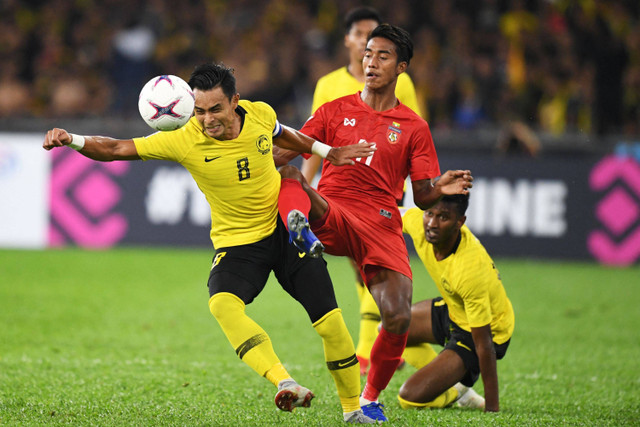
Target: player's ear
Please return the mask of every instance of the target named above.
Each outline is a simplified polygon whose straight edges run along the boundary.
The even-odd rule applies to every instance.
[[[236,93],[231,99],[231,104],[234,110],[238,105],[240,97],[239,93]]]
[[[462,215],[464,216],[459,217],[457,221],[457,224],[458,228],[461,228],[464,224],[466,221],[466,215]]]
[[[396,69],[398,75],[401,74],[407,70],[408,65],[406,61],[402,61],[398,63]]]

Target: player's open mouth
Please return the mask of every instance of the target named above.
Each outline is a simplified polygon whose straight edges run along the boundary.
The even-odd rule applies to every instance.
[[[365,81],[370,82],[368,83],[375,84],[373,83],[380,84],[375,82],[379,80],[380,80],[380,75],[371,73],[367,73],[365,77]]]

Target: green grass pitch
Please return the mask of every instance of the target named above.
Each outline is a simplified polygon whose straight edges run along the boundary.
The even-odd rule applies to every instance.
[[[87,251],[76,249],[37,251],[0,250],[0,425],[77,425],[232,426],[293,425],[330,426],[342,424],[341,411],[331,377],[325,368],[321,345],[303,310],[271,279],[264,292],[246,310],[269,332],[277,352],[292,376],[317,394],[310,408],[287,413],[278,411],[273,403],[275,388],[239,361],[207,308],[208,294],[206,284],[212,252],[208,250],[124,248],[105,251]],[[608,268],[589,263],[569,263],[496,259],[516,314],[516,330],[506,358],[498,363],[502,412],[493,414],[461,409],[401,411],[395,396],[400,385],[414,370],[410,367],[398,371],[381,397],[392,426],[450,425],[640,425],[640,267]],[[346,259],[327,256],[338,299],[353,336],[357,333],[358,311],[352,273]],[[415,300],[436,296],[437,291],[418,259],[413,259]],[[474,388],[482,394],[481,381]]]

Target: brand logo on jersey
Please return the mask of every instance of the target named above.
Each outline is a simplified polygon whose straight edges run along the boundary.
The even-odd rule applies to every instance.
[[[392,215],[393,214],[389,211],[381,208],[379,212],[380,215],[389,219],[391,219]]]
[[[447,280],[446,278],[442,278],[441,283],[442,288],[449,294],[452,294],[452,291],[451,286]]]
[[[256,144],[258,152],[264,155],[269,153],[271,150],[271,141],[266,135],[262,135],[256,140]]]
[[[492,262],[492,267],[495,271],[497,275],[497,279],[500,280],[501,280],[501,276],[499,272],[496,268],[495,263]]]
[[[299,258],[304,258],[306,254],[305,252],[299,252],[298,254]]]
[[[221,157],[222,156],[217,156],[209,158],[210,157],[206,156],[205,157],[204,161],[206,162],[210,162],[217,159]]]
[[[356,123],[356,119],[352,119],[344,118],[344,126],[350,126],[355,127]]]

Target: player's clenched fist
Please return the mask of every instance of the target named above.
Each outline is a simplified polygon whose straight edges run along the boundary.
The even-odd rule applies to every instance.
[[[56,147],[64,146],[70,144],[72,140],[71,135],[64,129],[55,128],[48,131],[45,137],[43,144],[43,148],[46,150],[50,150]]]

